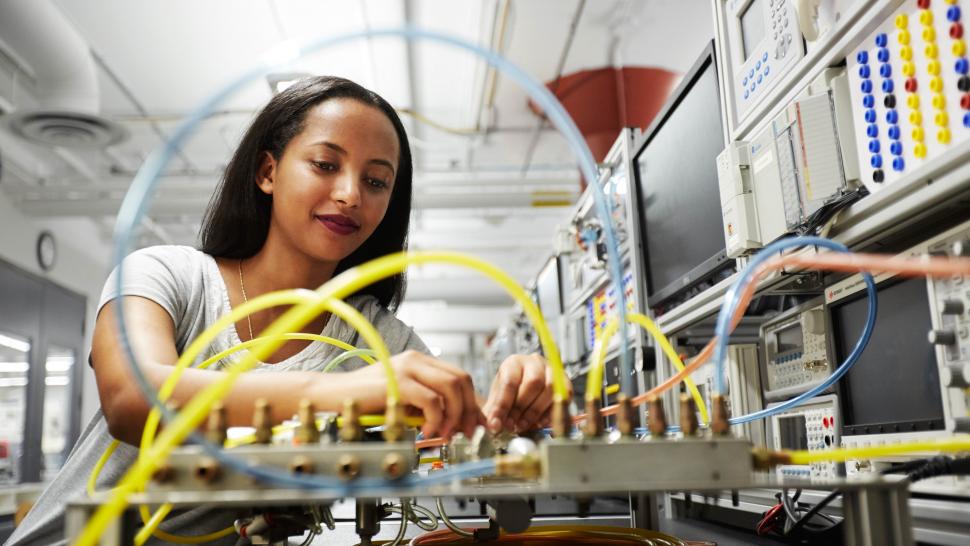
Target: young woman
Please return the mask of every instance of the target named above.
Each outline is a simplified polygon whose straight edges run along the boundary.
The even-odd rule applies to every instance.
[[[50,544],[63,540],[64,502],[84,493],[84,485],[94,465],[114,437],[123,441],[99,477],[98,488],[111,487],[131,464],[150,408],[133,380],[115,329],[115,309],[123,303],[135,351],[150,382],[158,389],[167,377],[183,348],[229,309],[264,293],[291,288],[314,289],[342,271],[376,257],[406,249],[412,188],[411,155],[405,130],[393,108],[378,95],[350,81],[328,76],[299,81],[273,98],[251,125],[234,155],[206,215],[201,234],[201,250],[177,246],[152,247],[135,252],[125,260],[124,289],[116,293],[114,272],[105,285],[94,333],[91,361],[97,380],[102,409],[83,432],[69,460],[7,544]],[[377,327],[393,355],[392,361],[404,404],[425,415],[424,435],[447,437],[460,430],[469,435],[477,424],[523,431],[548,421],[552,398],[551,383],[544,360],[537,356],[514,356],[502,364],[486,403],[480,408],[467,372],[431,356],[419,338],[392,314],[405,295],[404,274],[377,283],[346,299]],[[289,341],[264,363],[240,379],[225,402],[230,425],[250,425],[255,399],[268,399],[276,422],[294,414],[301,399],[311,400],[319,411],[339,411],[347,397],[356,400],[365,414],[384,410],[386,379],[381,366],[349,365],[340,374],[317,373],[340,349],[315,342]],[[175,534],[203,534],[231,525],[235,514],[202,508],[172,516],[161,528]],[[255,337],[287,309],[273,308],[250,315],[219,335],[203,358]],[[182,404],[220,377],[221,371],[188,369],[171,399]],[[358,334],[339,318],[323,314],[304,328],[304,332],[318,333],[358,345]],[[233,544],[237,537],[230,536],[220,543]]]

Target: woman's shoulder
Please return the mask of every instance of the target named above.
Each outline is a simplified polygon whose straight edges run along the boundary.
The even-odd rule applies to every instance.
[[[137,249],[128,256],[133,257],[155,259],[169,263],[203,262],[210,258],[208,255],[193,247],[185,245],[155,245]]]

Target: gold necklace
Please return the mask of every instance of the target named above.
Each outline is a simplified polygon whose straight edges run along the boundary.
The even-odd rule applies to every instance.
[[[242,295],[244,300],[244,304],[248,304],[248,300],[244,283],[243,273],[242,266],[242,258],[238,262],[238,268],[240,284]],[[253,328],[250,315],[246,316],[250,338],[250,340],[254,339]]]

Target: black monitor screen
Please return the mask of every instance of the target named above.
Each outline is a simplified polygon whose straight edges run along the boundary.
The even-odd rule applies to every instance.
[[[642,150],[636,158],[650,296],[655,298],[659,293],[674,290],[691,282],[700,269],[711,268],[724,253],[725,243],[722,228],[722,217],[717,178],[716,159],[725,146],[722,130],[720,103],[713,48],[709,47],[672,96],[647,132]]]
[[[536,278],[536,290],[539,308],[544,318],[548,320],[562,315],[562,302],[561,295],[559,266],[557,258],[552,258],[545,265]]]
[[[944,419],[938,370],[933,345],[926,340],[931,324],[926,280],[917,278],[880,286],[878,290],[878,310],[875,328],[869,344],[860,359],[841,381],[840,392],[844,434],[870,434],[939,429],[943,427]],[[846,302],[836,302],[832,308],[832,325],[837,359],[841,363],[852,350],[863,328],[867,315],[867,301],[864,293]]]

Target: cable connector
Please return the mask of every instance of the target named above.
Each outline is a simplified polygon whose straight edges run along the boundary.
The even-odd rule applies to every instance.
[[[537,457],[529,455],[501,455],[495,457],[495,475],[502,477],[507,477],[530,480],[540,477],[541,473],[541,465],[540,461]]]
[[[791,463],[791,459],[788,453],[769,450],[762,448],[753,448],[752,453],[753,467],[757,470],[767,471],[777,466]]]

